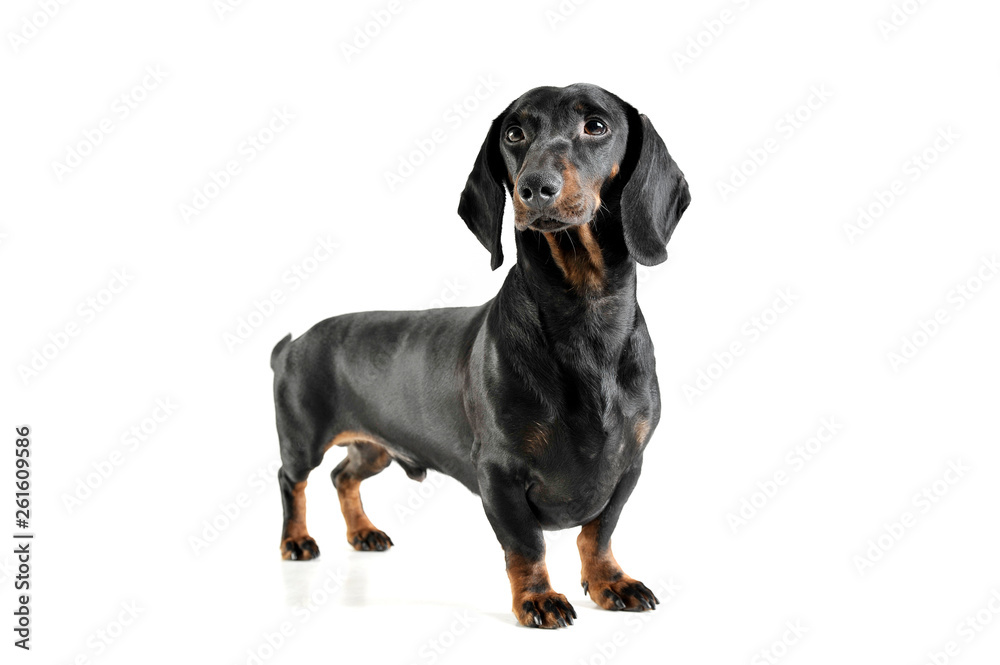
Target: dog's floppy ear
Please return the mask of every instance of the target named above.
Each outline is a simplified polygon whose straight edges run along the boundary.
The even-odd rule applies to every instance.
[[[499,142],[502,123],[509,111],[509,106],[492,123],[460,198],[458,213],[470,229],[491,254],[491,269],[496,270],[503,262],[503,255],[501,243],[502,233],[502,224],[505,202],[504,182],[506,178],[506,171],[500,152]]]
[[[675,227],[690,202],[688,186],[683,174],[669,154],[665,145],[647,117],[625,103],[629,127],[629,131],[624,170],[628,179],[621,193],[621,215],[626,246],[637,263],[648,266],[660,264],[667,259],[666,245]]]

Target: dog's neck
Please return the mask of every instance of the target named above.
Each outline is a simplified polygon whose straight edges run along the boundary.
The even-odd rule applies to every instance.
[[[543,233],[529,229],[516,233],[517,253],[517,271],[525,291],[538,306],[539,322],[547,337],[559,340],[574,338],[581,341],[591,338],[603,345],[608,345],[607,352],[615,354],[618,340],[623,343],[636,324],[637,305],[636,294],[636,264],[625,247],[618,223],[608,215],[602,215],[587,225],[553,233]]]

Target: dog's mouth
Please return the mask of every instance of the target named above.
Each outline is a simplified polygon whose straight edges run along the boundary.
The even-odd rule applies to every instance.
[[[595,218],[596,212],[600,205],[599,200],[593,201],[588,198],[581,197],[539,210],[530,210],[516,196],[514,200],[515,218],[515,227],[522,231],[530,228],[534,231],[548,233],[557,232],[588,224]]]
[[[541,217],[528,224],[529,228],[543,232],[556,232],[568,229],[575,224],[565,222],[560,220],[549,217]]]

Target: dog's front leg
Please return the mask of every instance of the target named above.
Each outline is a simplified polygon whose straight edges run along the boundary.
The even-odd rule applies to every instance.
[[[548,628],[564,627],[572,623],[577,614],[564,595],[554,591],[551,587],[544,559],[545,545],[541,527],[528,505],[525,485],[509,470],[497,464],[481,464],[478,475],[481,495],[486,513],[504,551],[507,571],[511,586],[513,611],[520,624],[531,627]]]
[[[583,526],[577,540],[582,566],[582,586],[596,604],[606,609],[640,611],[654,609],[659,601],[650,589],[641,582],[626,575],[616,561],[611,549],[611,536],[617,524],[621,511],[634,488],[640,474],[641,457],[622,477],[608,504],[598,517]]]

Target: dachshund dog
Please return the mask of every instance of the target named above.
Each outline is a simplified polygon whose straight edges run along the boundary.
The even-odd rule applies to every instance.
[[[621,571],[609,544],[621,512],[639,478],[644,450],[660,418],[660,400],[652,342],[637,302],[637,263],[649,266],[666,261],[666,244],[690,200],[687,182],[648,118],[613,94],[590,84],[534,88],[509,105],[492,123],[460,198],[458,214],[491,255],[493,270],[503,263],[501,242],[506,190],[512,196],[517,258],[497,296],[482,306],[419,311],[351,313],[323,320],[294,341],[285,336],[272,351],[276,419],[282,465],[278,473],[284,513],[281,548],[282,558],[303,561],[319,556],[318,546],[306,530],[305,490],[307,477],[333,445],[346,447],[347,455],[331,473],[347,526],[347,541],[358,551],[384,551],[394,544],[364,513],[359,484],[396,461],[412,479],[422,480],[429,468],[452,476],[478,496],[504,552],[516,619],[525,626],[551,628],[571,625],[577,614],[565,596],[551,588],[545,563],[543,530],[583,526],[577,540],[582,563],[582,587],[598,606],[612,610],[651,610],[659,601],[645,585]]]

